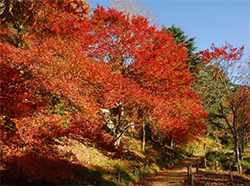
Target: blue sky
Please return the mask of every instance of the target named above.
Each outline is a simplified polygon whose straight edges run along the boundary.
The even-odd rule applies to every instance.
[[[195,42],[198,49],[196,50],[204,50],[210,47],[213,42],[217,46],[221,46],[226,42],[239,47],[243,45],[246,47],[245,51],[244,60],[250,55],[250,0],[137,0],[143,3],[146,7],[153,11],[159,25],[164,25],[167,27],[174,25],[181,28],[189,37],[196,37]],[[92,5],[93,9],[97,3],[107,8],[108,6],[108,0],[86,0]]]

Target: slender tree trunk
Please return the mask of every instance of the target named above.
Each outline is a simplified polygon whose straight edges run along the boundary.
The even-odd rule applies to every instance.
[[[146,135],[145,124],[143,121],[142,132],[142,149],[143,153],[145,151],[145,147]]]
[[[230,130],[232,135],[233,135],[234,143],[235,160],[238,164],[240,160],[240,153],[239,138],[240,138],[238,128],[237,118],[237,114],[234,108],[231,108],[233,115],[233,122],[231,125],[225,113],[224,112],[222,104],[221,106],[221,110],[223,117],[227,124]]]
[[[174,141],[172,137],[171,140],[171,145],[170,143],[171,148],[174,148]]]
[[[122,101],[118,103],[117,106],[117,118],[116,133],[117,131],[116,135],[116,139],[114,143],[115,146],[120,146],[121,144],[122,139],[124,131],[122,130],[123,126],[123,122],[124,110],[123,106]]]
[[[240,159],[240,155],[239,157],[240,154],[239,145],[239,137],[236,131],[234,144],[235,157],[235,161],[239,163]]]
[[[241,137],[240,144],[240,152],[239,156],[240,160],[243,160],[245,148],[245,133],[243,133]]]

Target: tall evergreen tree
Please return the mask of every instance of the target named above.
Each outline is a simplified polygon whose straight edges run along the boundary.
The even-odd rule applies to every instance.
[[[192,72],[194,72],[194,71],[198,66],[200,63],[198,59],[198,58],[194,52],[197,48],[194,41],[195,39],[194,37],[190,38],[188,38],[188,37],[181,28],[177,27],[174,25],[173,24],[170,28],[166,28],[168,32],[172,34],[175,39],[175,40],[178,45],[182,45],[184,44],[186,48],[190,59],[191,60],[186,63],[189,65],[191,73]]]

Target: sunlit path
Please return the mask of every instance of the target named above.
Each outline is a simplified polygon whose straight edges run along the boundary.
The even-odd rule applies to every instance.
[[[145,179],[142,180],[133,186],[167,186],[165,185],[173,186],[188,185],[186,181],[187,177],[187,167],[190,163],[195,164],[196,162],[199,158],[198,157],[194,157],[192,158],[188,158],[182,161],[176,165],[171,168],[165,170],[165,171],[154,174]],[[193,170],[191,171],[194,171],[194,167]]]

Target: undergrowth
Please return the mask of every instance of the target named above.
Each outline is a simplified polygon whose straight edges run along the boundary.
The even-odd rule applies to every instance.
[[[90,143],[82,143],[76,140],[63,137],[61,137],[53,147],[52,145],[46,154],[46,148],[42,149],[41,148],[42,156],[38,156],[34,153],[21,152],[17,155],[9,159],[4,161],[1,167],[1,182],[6,185],[14,185],[19,184],[26,185],[30,184],[35,185],[100,185],[131,185],[151,174],[164,169],[173,165],[183,158],[182,152],[178,152],[166,147],[163,147],[158,144],[153,144],[147,141],[145,152],[141,152],[141,140],[124,136],[123,143],[123,147],[120,149],[107,151],[107,150],[97,148]]]
[[[125,137],[124,142],[124,147],[121,151],[113,152],[103,152],[103,151],[90,146],[87,146],[77,141],[68,139],[68,145],[62,144],[58,146],[58,152],[67,154],[69,151],[74,155],[75,159],[72,161],[75,163],[84,166],[85,169],[73,179],[63,180],[62,184],[79,184],[86,185],[90,184],[111,185],[131,185],[136,182],[152,173],[162,170],[173,165],[184,157],[179,153],[177,153],[170,149],[157,146],[147,143],[145,152],[141,152],[141,141],[127,137]]]

